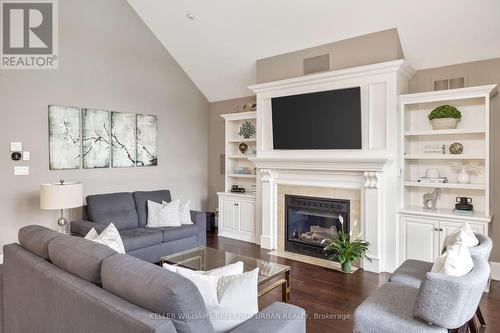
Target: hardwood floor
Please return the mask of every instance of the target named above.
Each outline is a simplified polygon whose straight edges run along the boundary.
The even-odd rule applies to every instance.
[[[308,314],[307,327],[307,333],[322,332],[352,332],[352,314],[356,307],[376,289],[387,281],[390,275],[386,273],[378,274],[367,272],[360,270],[353,274],[347,274],[321,267],[279,257],[267,255],[268,250],[261,249],[257,245],[225,238],[217,237],[215,233],[208,233],[206,245],[235,253],[263,259],[291,266],[291,303],[304,308]],[[478,331],[483,333],[500,332],[500,281],[492,281],[489,294],[484,294],[481,304],[481,308],[487,324],[486,328],[480,327]],[[261,308],[280,300],[280,289],[265,296],[260,303]]]

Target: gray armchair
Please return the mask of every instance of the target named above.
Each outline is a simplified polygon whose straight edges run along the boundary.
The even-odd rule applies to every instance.
[[[443,332],[454,331],[470,322],[479,304],[481,296],[489,277],[490,269],[488,264],[482,256],[473,255],[474,269],[463,277],[453,277],[435,273],[426,273],[419,288],[393,282],[386,283],[367,299],[354,312],[354,332],[361,333],[374,332],[395,333],[404,332],[408,333],[415,332]]]
[[[426,274],[431,271],[433,263],[416,260],[406,260],[392,275],[388,281],[398,283],[415,288],[419,288],[422,282],[426,278]],[[480,243],[477,246],[469,248],[471,255],[476,255],[481,256],[488,262],[493,243],[490,237],[476,233],[475,234]],[[479,323],[483,326],[487,326],[479,306],[478,306],[476,313]]]

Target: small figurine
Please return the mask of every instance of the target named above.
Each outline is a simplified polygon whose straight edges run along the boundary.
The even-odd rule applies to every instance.
[[[441,190],[437,188],[433,191],[434,192],[424,194],[423,197],[423,205],[424,209],[430,209],[435,210],[436,208],[436,203]],[[429,205],[430,202],[430,207]]]

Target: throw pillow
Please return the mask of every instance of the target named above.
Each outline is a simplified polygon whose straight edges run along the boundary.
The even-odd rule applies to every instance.
[[[192,220],[191,219],[190,206],[191,200],[179,205],[179,213],[180,217],[181,225],[189,225],[193,224]],[[163,201],[162,202],[163,205],[169,204],[167,202]]]
[[[461,242],[460,242],[447,246],[447,251],[437,258],[436,262],[432,266],[431,272],[436,273],[440,273],[452,276],[463,276],[467,274],[471,271],[473,267],[473,262],[469,250],[467,246]]]
[[[93,227],[84,238],[95,242],[106,245],[112,249],[118,252],[123,254],[125,253],[125,249],[119,232],[112,222],[99,234]]]
[[[177,273],[185,277],[194,283],[200,292],[205,303],[215,333],[228,332],[250,318],[258,312],[258,295],[257,286],[259,269],[257,268],[249,272],[240,274],[223,276],[216,276],[223,273],[223,270],[218,269],[211,272],[199,272],[176,267]],[[239,271],[243,263],[237,263],[227,270],[231,272],[237,269]]]
[[[472,229],[466,221],[464,224],[448,235],[446,237],[444,243],[445,250],[447,246],[460,242],[460,241],[468,247],[472,247],[477,246],[479,242]]]
[[[176,227],[181,226],[179,211],[180,202],[179,200],[175,200],[169,203],[164,202],[160,203],[148,200],[148,217],[146,226],[151,228],[164,227]]]

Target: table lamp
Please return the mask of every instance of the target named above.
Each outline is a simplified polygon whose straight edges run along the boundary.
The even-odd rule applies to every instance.
[[[66,218],[64,218],[64,209],[80,207],[83,205],[83,187],[81,183],[75,182],[66,182],[62,179],[59,183],[53,184],[42,184],[40,187],[40,203],[41,209],[50,210],[60,210],[60,217],[57,221],[59,232],[64,233],[68,233],[68,224]]]

